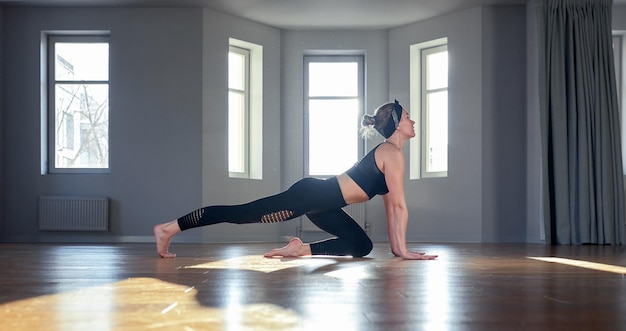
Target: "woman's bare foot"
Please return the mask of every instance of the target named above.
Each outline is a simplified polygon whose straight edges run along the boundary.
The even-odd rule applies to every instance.
[[[264,254],[264,257],[274,257],[278,256],[285,257],[293,257],[310,256],[312,253],[309,245],[304,243],[298,238],[294,236],[285,247],[279,248],[274,249]]]
[[[169,247],[171,239],[175,234],[181,231],[176,220],[170,222],[156,225],[153,229],[154,234],[156,242],[157,252],[162,258],[175,258],[176,254],[169,252]]]

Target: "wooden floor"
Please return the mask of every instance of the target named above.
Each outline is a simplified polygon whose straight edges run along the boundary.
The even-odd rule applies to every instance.
[[[95,245],[64,245],[0,244],[0,330],[319,330],[323,331],[376,330],[626,330],[626,246],[552,246],[512,244],[413,244],[412,249],[440,255],[436,261],[403,261],[392,257],[386,244],[376,245],[371,255],[362,259],[338,258],[266,259],[260,255],[277,244],[174,244],[172,250],[180,255],[175,259],[160,259],[151,244]]]

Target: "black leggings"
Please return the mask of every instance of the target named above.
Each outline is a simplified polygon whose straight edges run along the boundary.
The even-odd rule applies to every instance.
[[[304,178],[294,184],[287,190],[281,193],[254,201],[246,204],[226,206],[208,206],[192,212],[178,219],[179,226],[183,231],[192,228],[225,222],[238,224],[257,223],[274,223],[284,221],[306,215],[317,227],[337,237],[309,244],[313,255],[335,255],[361,257],[370,253],[373,246],[371,240],[360,226],[342,209],[346,204],[335,176],[326,180],[314,178]]]

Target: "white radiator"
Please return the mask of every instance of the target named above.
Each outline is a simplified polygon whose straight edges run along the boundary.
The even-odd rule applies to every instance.
[[[365,216],[365,204],[362,203],[358,204],[352,204],[347,206],[343,208],[345,212],[351,216],[363,229],[366,229]],[[316,231],[322,231],[317,227],[306,217],[302,217],[301,231],[309,232]]]
[[[50,231],[101,231],[106,232],[109,228],[109,199],[105,197],[101,198],[76,197],[45,196],[40,198],[39,203],[39,230]]]

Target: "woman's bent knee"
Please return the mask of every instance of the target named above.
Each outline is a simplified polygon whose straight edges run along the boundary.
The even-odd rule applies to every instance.
[[[373,249],[373,245],[372,241],[368,239],[369,240],[360,242],[359,244],[354,247],[354,252],[353,250],[352,256],[358,258],[363,257],[369,254]]]

